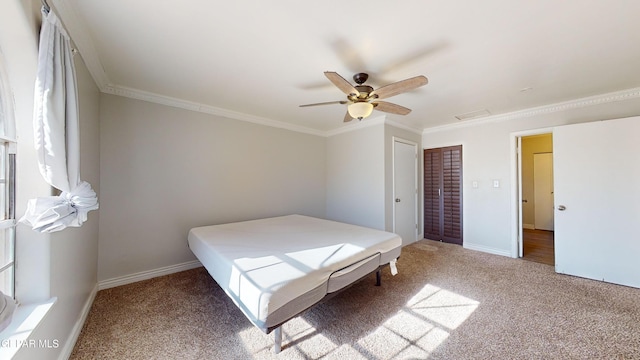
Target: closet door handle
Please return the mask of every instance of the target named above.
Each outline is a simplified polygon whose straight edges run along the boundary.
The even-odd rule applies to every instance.
[[[560,205],[556,208],[560,211],[565,211],[566,209],[567,208],[563,205]]]

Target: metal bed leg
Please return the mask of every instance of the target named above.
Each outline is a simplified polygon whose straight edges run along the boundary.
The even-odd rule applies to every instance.
[[[379,268],[376,272],[376,286],[381,286],[381,271]]]
[[[280,353],[281,349],[282,341],[282,331],[281,326],[278,326],[278,327],[274,329],[274,351],[276,354]]]

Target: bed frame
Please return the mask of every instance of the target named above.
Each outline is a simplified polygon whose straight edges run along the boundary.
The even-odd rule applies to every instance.
[[[315,305],[332,297],[372,273],[376,272],[376,285],[381,286],[381,269],[388,264],[393,275],[397,272],[395,263],[400,254],[402,241],[398,235],[379,230],[298,215],[192,228],[189,232],[188,241],[190,248],[214,279],[253,324],[267,334],[274,332],[274,352],[279,353],[282,348],[282,325],[303,313]]]
[[[267,327],[267,334],[273,331],[274,333],[274,351],[276,354],[280,352],[282,348],[282,325],[292,319],[302,314],[319,303],[329,300],[350,287],[372,273],[367,273],[362,277],[352,282],[348,285],[332,293],[328,293],[319,301],[298,313],[290,318],[275,326]],[[376,274],[376,281],[375,286],[381,286],[381,271],[384,266],[380,266],[374,271]]]

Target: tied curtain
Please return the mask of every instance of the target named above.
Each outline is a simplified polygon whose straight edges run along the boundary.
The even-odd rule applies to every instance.
[[[40,173],[49,184],[61,192],[59,196],[40,197],[29,200],[26,212],[20,221],[29,225],[37,232],[53,232],[62,230],[69,226],[78,227],[87,220],[88,211],[99,209],[98,199],[90,184],[80,179],[80,157],[79,114],[77,100],[76,77],[70,40],[59,19],[54,13],[42,8],[43,18],[40,35],[38,65],[35,89],[33,126],[35,147],[37,154]]]

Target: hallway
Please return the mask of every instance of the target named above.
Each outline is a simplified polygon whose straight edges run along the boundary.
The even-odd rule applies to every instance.
[[[523,229],[523,259],[526,260],[542,263],[550,265],[555,265],[554,244],[554,231]]]

